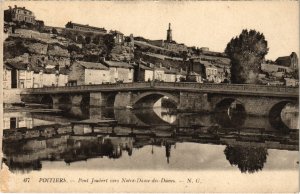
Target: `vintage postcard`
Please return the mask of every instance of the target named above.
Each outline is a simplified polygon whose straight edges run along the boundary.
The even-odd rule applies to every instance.
[[[192,193],[213,192],[299,192],[299,23],[299,1],[293,1],[1,1],[1,9],[1,88],[1,155],[1,192],[121,192]]]

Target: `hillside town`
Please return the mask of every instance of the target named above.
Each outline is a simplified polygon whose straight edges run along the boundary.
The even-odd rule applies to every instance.
[[[188,82],[211,83],[230,83],[230,74],[231,61],[225,53],[210,51],[209,47],[189,47],[184,44],[176,42],[172,35],[172,27],[169,22],[166,32],[166,39],[150,40],[140,36],[126,35],[117,30],[107,30],[103,27],[97,27],[75,23],[71,21],[66,22],[65,28],[48,26],[42,21],[37,19],[34,13],[24,7],[14,6],[4,11],[4,30],[5,34],[4,51],[4,64],[3,89],[37,88],[44,87],[71,86],[97,84],[106,84],[136,82]],[[279,56],[275,61],[265,60],[261,65],[259,77],[264,85],[275,85],[298,86],[298,55],[293,52],[284,56]]]

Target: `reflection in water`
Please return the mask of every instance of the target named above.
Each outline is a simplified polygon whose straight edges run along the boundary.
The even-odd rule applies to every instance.
[[[173,110],[175,109],[165,108],[154,108],[154,111],[160,118],[168,123],[172,124],[173,123],[176,121],[176,115],[172,114],[172,110]]]
[[[71,168],[75,163],[84,168],[102,168],[133,169],[137,168],[144,169],[191,169],[195,170],[211,168],[232,169],[236,166],[243,172],[254,173],[273,165],[272,169],[280,165],[276,162],[279,157],[287,157],[286,163],[282,166],[296,166],[291,162],[297,160],[298,148],[298,130],[291,130],[289,134],[282,134],[270,124],[268,118],[254,117],[249,116],[243,117],[232,109],[230,114],[220,112],[216,114],[174,114],[173,109],[131,110],[122,110],[93,108],[83,111],[75,107],[67,114],[63,114],[39,112],[12,112],[4,114],[4,126],[8,130],[4,130],[3,152],[5,156],[3,162],[13,171],[26,173],[33,170],[41,170],[47,166],[51,166],[51,161],[57,161],[62,168]],[[94,126],[87,124],[77,124],[72,127],[69,122],[88,119],[94,121],[109,118],[118,120],[118,124],[112,131],[112,127]],[[281,116],[287,118],[288,124],[295,125],[299,115],[287,113]],[[276,154],[267,160],[268,154],[268,149],[273,149]]]
[[[298,119],[299,115],[298,109],[297,105],[289,104],[287,104],[282,111],[280,117],[281,115],[282,120],[288,128],[293,129],[298,129],[299,127]]]
[[[266,162],[268,153],[266,148],[262,147],[257,147],[237,146],[226,146],[224,153],[226,155],[226,159],[230,162],[231,165],[237,165],[241,172],[245,173],[246,172],[253,173],[257,171],[262,170]]]

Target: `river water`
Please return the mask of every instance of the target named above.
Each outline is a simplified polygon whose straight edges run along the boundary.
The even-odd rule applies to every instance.
[[[285,111],[281,116],[282,121],[290,130],[279,129],[266,117],[245,116],[239,115],[230,117],[227,113],[213,114],[176,113],[173,109],[161,108],[132,110],[128,109],[123,110],[98,108],[85,108],[73,107],[67,112],[54,112],[50,110],[27,108],[15,110],[5,110],[3,121],[5,136],[13,139],[4,139],[3,144],[4,162],[13,173],[27,173],[52,169],[85,169],[108,170],[112,169],[119,170],[131,169],[152,170],[223,170],[238,171],[242,173],[259,173],[270,170],[288,170],[297,171],[299,166],[298,155],[298,111]],[[89,124],[104,119],[113,119],[117,121],[117,126],[93,126]],[[84,123],[70,125],[75,121],[87,121]],[[27,135],[26,131],[31,131],[33,136]],[[59,129],[57,134],[52,129]],[[39,136],[33,135],[38,130]],[[17,132],[24,135],[18,136]]]

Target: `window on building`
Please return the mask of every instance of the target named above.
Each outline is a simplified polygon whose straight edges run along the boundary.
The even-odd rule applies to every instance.
[[[25,88],[25,85],[23,80],[21,81],[20,82],[19,88]]]
[[[18,120],[14,117],[13,117],[11,118],[10,119],[10,129],[15,129],[17,126],[17,121],[15,120]]]

